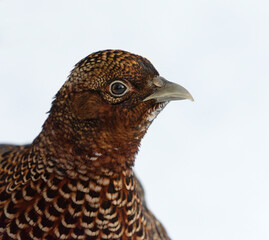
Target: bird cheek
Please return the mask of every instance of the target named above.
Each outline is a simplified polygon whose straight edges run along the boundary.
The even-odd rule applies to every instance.
[[[86,119],[95,119],[99,118],[100,112],[100,108],[102,104],[101,105],[100,97],[95,94],[89,93],[90,92],[86,92],[82,93],[79,93],[74,96],[72,100],[72,107],[71,111],[72,111],[76,118],[83,120]]]

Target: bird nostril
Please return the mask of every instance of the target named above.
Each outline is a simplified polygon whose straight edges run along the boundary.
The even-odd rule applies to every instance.
[[[164,82],[161,77],[157,76],[158,77],[153,78],[153,83],[155,86],[160,88],[163,87],[164,83]]]

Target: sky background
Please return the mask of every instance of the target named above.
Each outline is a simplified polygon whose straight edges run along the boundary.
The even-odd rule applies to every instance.
[[[269,240],[269,234],[269,77],[269,2],[260,0],[228,0],[224,1],[178,0],[97,1],[7,0],[0,0],[0,143],[29,143],[38,135],[50,109],[52,98],[63,84],[76,62],[94,51],[105,49],[122,49],[144,56],[151,61],[162,76],[187,88],[194,97],[195,102],[185,101],[171,102],[155,120],[142,142],[141,149],[137,157],[135,169],[145,188],[148,205],[165,226],[172,239],[197,240]]]

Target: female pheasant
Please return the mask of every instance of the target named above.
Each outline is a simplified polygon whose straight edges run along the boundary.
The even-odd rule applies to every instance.
[[[188,91],[179,85],[169,82],[160,76],[151,63],[143,57],[119,50],[106,50],[91,54],[79,62],[55,97],[48,117],[44,124],[41,132],[31,144],[22,146],[0,145],[0,239],[36,240],[45,239],[49,240],[64,239],[169,239],[168,235],[160,223],[148,209],[144,200],[143,189],[134,174],[132,169],[140,142],[152,121],[170,100],[188,99],[193,100]]]

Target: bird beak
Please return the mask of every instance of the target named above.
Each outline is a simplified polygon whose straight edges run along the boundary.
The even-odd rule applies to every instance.
[[[158,76],[153,78],[153,84],[157,87],[156,91],[152,94],[146,97],[143,101],[147,101],[153,99],[157,100],[157,102],[163,102],[175,100],[181,100],[188,99],[192,101],[194,101],[193,97],[192,96],[185,88],[178,84],[171,82],[168,81],[162,77]]]

